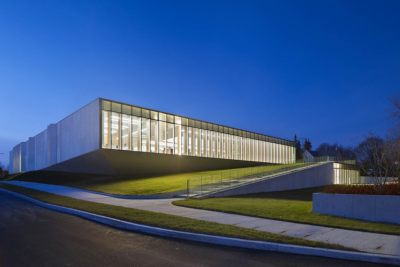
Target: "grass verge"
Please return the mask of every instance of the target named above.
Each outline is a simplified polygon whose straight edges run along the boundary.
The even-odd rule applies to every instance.
[[[1,184],[0,188],[8,190],[48,203],[80,210],[110,217],[140,224],[188,232],[238,238],[252,240],[256,240],[313,247],[355,251],[355,249],[336,244],[332,244],[318,241],[314,241],[261,231],[231,225],[227,225],[171,215],[135,209],[92,202],[81,200],[49,193],[13,185],[5,184]]]
[[[242,175],[250,175],[253,169],[247,168],[240,168],[238,169],[233,169],[197,172],[174,174],[158,174],[109,176],[89,174],[61,172],[41,171],[37,171],[27,172],[17,176],[14,180],[60,185],[111,194],[122,195],[144,195],[157,194],[177,191],[182,190],[187,188],[187,178],[199,175],[212,175],[221,173],[227,177],[230,172],[234,172],[238,170],[242,171]],[[257,168],[258,173],[276,170],[299,164],[294,164],[290,165],[279,165],[261,166]]]
[[[256,217],[272,219],[323,226],[378,233],[400,235],[400,225],[385,223],[380,223],[364,221],[341,217],[314,213],[312,211],[312,193],[323,192],[324,187],[317,187],[304,189],[262,193],[244,195],[219,198],[191,199],[174,201],[173,204],[180,206],[238,214]]]
[[[24,172],[19,172],[21,173],[10,174],[5,176],[1,178],[0,177],[0,181],[7,181],[15,178],[20,175],[26,173]]]

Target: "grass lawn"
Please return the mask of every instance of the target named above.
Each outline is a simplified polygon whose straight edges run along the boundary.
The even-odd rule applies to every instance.
[[[141,224],[182,231],[230,237],[253,240],[257,240],[273,242],[306,246],[327,248],[357,251],[354,249],[335,244],[331,244],[318,241],[310,241],[305,239],[292,237],[261,231],[234,226],[204,221],[159,213],[141,210],[110,205],[86,201],[58,195],[36,190],[7,184],[1,184],[0,188],[6,189],[12,191],[31,197],[44,202],[67,207],[98,214],[123,220]]]
[[[339,228],[372,232],[399,235],[400,233],[400,225],[384,223],[378,223],[320,214],[316,214],[312,212],[312,193],[323,192],[324,187],[315,187],[306,189],[261,193],[219,198],[191,199],[175,201],[172,203],[176,205],[223,212],[287,221],[318,225]]]
[[[196,172],[176,174],[156,174],[136,175],[114,176],[107,176],[87,174],[60,172],[36,171],[23,173],[10,180],[17,180],[42,183],[68,186],[105,193],[121,195],[144,195],[157,194],[182,190],[187,188],[187,178],[197,175],[208,175],[221,173],[221,169],[214,171]],[[258,173],[276,170],[299,164],[294,164],[290,165],[275,165],[258,167]],[[230,171],[241,170],[249,170],[246,176],[250,174],[250,168],[241,168],[239,169],[234,169],[222,170],[223,174],[227,177]]]
[[[13,179],[22,174],[24,174],[24,172],[19,172],[21,173],[18,173],[7,175],[3,177],[0,178],[0,181],[7,181]]]

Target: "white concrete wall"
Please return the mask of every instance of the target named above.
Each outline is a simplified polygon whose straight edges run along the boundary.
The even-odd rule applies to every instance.
[[[10,154],[10,173],[15,173],[23,171],[28,171],[39,170],[98,149],[100,148],[100,101],[97,99],[84,107],[57,123],[49,125],[46,130],[31,138],[26,142],[21,143],[14,147]]]
[[[334,183],[333,170],[333,163],[327,163],[315,167],[292,173],[285,175],[280,176],[248,185],[218,193],[211,195],[214,197],[220,197],[245,194],[265,192],[280,191],[297,189],[314,187],[326,185],[330,185]]]
[[[20,172],[21,170],[21,144],[19,144],[13,148],[13,173]]]
[[[21,145],[21,171],[24,172],[27,170],[27,150],[26,152],[27,146],[27,142],[22,142]]]
[[[336,194],[314,193],[313,196],[313,212],[330,215],[339,216],[370,221],[393,223],[400,224],[400,214],[398,210],[400,206],[400,196],[386,195],[364,195],[342,194]]]
[[[57,163],[57,138],[58,140],[57,125],[55,124],[50,124],[47,129],[47,157],[46,155],[47,161],[47,166],[50,166]]]
[[[47,163],[47,129],[34,137],[35,141],[35,169],[33,170],[38,170],[46,167]]]
[[[57,163],[67,160],[92,151],[100,148],[100,102],[98,98],[96,100],[64,119],[57,124],[57,142],[58,142],[57,146],[59,150],[57,152],[58,156]]]
[[[35,168],[35,138],[30,137],[28,141],[27,142],[27,170],[34,170]]]
[[[14,169],[13,168],[13,162],[14,158],[13,155],[13,151],[12,149],[9,153],[9,173],[13,173]]]

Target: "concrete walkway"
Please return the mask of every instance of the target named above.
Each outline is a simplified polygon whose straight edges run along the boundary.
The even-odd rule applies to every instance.
[[[365,252],[397,256],[400,256],[400,236],[371,233],[318,226],[267,219],[263,219],[247,216],[237,215],[176,206],[170,203],[178,199],[175,198],[171,199],[123,199],[102,195],[68,187],[34,183],[13,181],[3,183],[7,183],[34,189],[79,199],[95,202],[144,210],[174,215],[196,219],[232,225],[296,237],[304,238],[309,240],[340,244],[345,246],[352,247]]]

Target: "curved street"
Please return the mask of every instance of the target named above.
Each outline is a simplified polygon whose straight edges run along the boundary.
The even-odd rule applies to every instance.
[[[0,193],[0,266],[94,266],[305,266],[309,267],[326,266],[356,266],[371,267],[381,265],[314,257],[261,251],[228,247],[180,240],[149,235],[139,233],[122,231],[70,215],[48,210],[6,193]]]

